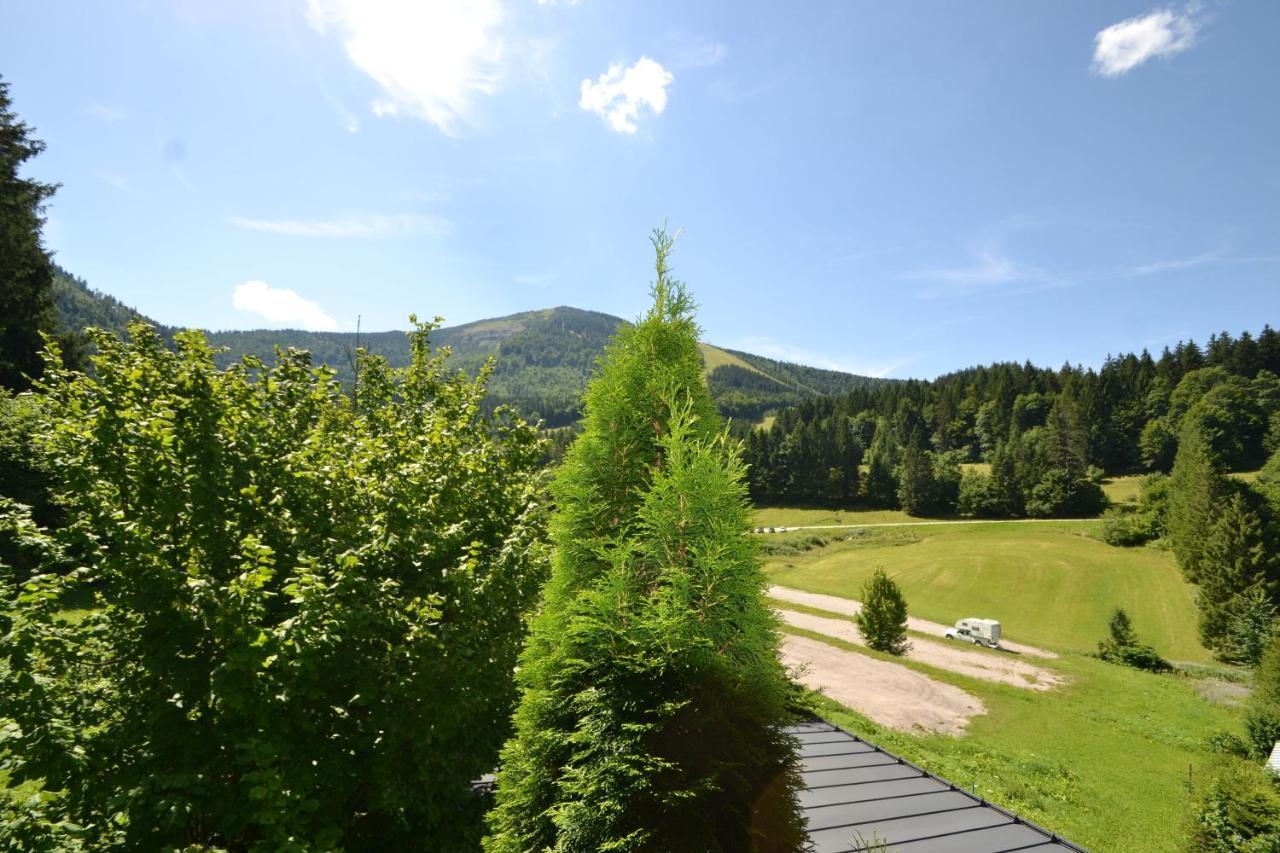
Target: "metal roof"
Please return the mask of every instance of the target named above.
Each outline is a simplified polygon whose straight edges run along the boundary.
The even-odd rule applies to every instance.
[[[849,853],[853,851],[886,849],[903,853],[992,853],[999,851],[1083,851],[1072,843],[823,720],[814,719],[789,728],[801,745],[803,790],[799,798],[815,853]]]

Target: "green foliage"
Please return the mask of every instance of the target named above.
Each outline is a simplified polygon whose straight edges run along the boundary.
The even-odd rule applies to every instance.
[[[1204,545],[1216,514],[1218,504],[1226,488],[1226,482],[1213,462],[1201,431],[1193,428],[1183,430],[1175,463],[1169,480],[1168,531],[1172,548],[1185,575],[1193,582],[1197,582],[1201,574]]]
[[[28,507],[35,523],[45,527],[61,524],[62,515],[49,494],[49,473],[33,445],[42,398],[28,393],[14,395],[0,387],[0,498],[6,498]],[[36,567],[34,553],[20,546],[11,534],[0,529],[0,561],[14,569],[16,581],[24,581]]]
[[[1222,658],[1252,667],[1256,667],[1276,634],[1278,610],[1272,596],[1261,584],[1252,586],[1235,596],[1227,627],[1222,653]]]
[[[516,734],[503,751],[488,851],[799,850],[805,838],[796,806],[797,766],[793,744],[783,731],[792,690],[777,657],[779,640],[772,615],[762,600],[765,584],[748,526],[744,466],[724,433],[703,382],[691,301],[666,268],[672,239],[656,231],[657,272],[653,308],[639,323],[619,331],[587,392],[583,430],[570,448],[554,482],[552,574],[517,675],[524,692],[515,718]]]
[[[1083,476],[1073,477],[1069,470],[1061,468],[1050,468],[1033,488],[1026,501],[1026,514],[1032,517],[1082,517],[1096,515],[1105,505],[1105,496],[1098,484]]]
[[[43,798],[11,804],[0,824],[0,846],[37,845],[39,832],[59,834],[58,847],[84,841],[95,849],[340,849],[455,850],[478,841],[480,807],[468,784],[496,763],[515,693],[512,674],[530,606],[544,573],[537,431],[505,414],[484,415],[484,387],[431,353],[425,325],[410,335],[411,360],[402,370],[363,354],[358,402],[302,352],[290,351],[269,367],[254,358],[222,371],[200,333],[180,332],[171,351],[153,330],[137,324],[130,345],[99,332],[91,377],[50,367],[36,435],[69,523],[46,536],[11,508],[5,518],[54,570],[73,552],[81,569],[3,584],[0,611],[9,628],[0,641],[0,728],[11,785],[44,783]],[[89,594],[96,605],[82,620],[61,618],[62,601]]]
[[[1252,753],[1258,759],[1266,757],[1280,738],[1280,638],[1273,636],[1255,672],[1253,686],[1245,709],[1245,726]]]
[[[862,591],[862,608],[854,618],[860,633],[871,649],[896,655],[904,655],[911,647],[906,632],[907,620],[907,605],[897,585],[882,569],[876,569],[864,584]]]
[[[1270,601],[1276,593],[1275,556],[1268,547],[1262,520],[1241,492],[1237,491],[1225,500],[1214,516],[1201,552],[1198,599],[1200,614],[1199,630],[1205,645],[1229,656],[1232,649],[1232,618],[1240,612],[1242,599],[1254,595]]]
[[[1250,851],[1254,853],[1272,853],[1280,849],[1280,793],[1274,780],[1260,765],[1224,755],[1206,770],[1204,779],[1195,786],[1190,812],[1190,850],[1212,853],[1238,853]]]
[[[1143,466],[1149,470],[1160,472],[1168,472],[1173,463],[1177,448],[1177,434],[1162,417],[1147,421],[1139,436],[1139,447]]]
[[[44,204],[57,187],[21,176],[20,171],[24,163],[44,151],[44,143],[33,137],[31,128],[19,119],[12,109],[8,83],[0,78],[0,388],[23,390],[29,386],[29,378],[38,378],[43,368],[40,353],[43,347],[41,334],[55,334],[56,322],[51,293],[52,269],[41,239]]]
[[[1002,497],[996,488],[993,476],[970,470],[963,473],[959,486],[956,508],[958,514],[968,517],[985,518],[1007,517],[1010,513]]]
[[[1140,642],[1124,609],[1116,607],[1109,622],[1109,636],[1098,644],[1097,656],[1103,660],[1153,672],[1166,672],[1172,669],[1171,665],[1166,661],[1150,646]]]
[[[867,500],[872,506],[885,507],[896,507],[898,498],[898,483],[895,471],[898,464],[897,446],[887,419],[882,418],[877,421],[873,439],[867,455],[868,470],[865,480],[864,489]]]

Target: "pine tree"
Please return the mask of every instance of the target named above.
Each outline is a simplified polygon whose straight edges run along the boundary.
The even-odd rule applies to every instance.
[[[6,82],[0,79],[0,386],[21,391],[29,386],[29,378],[39,378],[43,365],[40,353],[43,347],[41,333],[53,334],[56,326],[52,294],[52,267],[41,241],[44,202],[55,192],[55,186],[19,176],[21,165],[44,150],[44,143],[32,137],[30,128],[13,113]]]
[[[658,260],[653,307],[640,322],[619,332],[586,394],[584,429],[570,449],[553,485],[557,509],[552,521],[553,569],[518,672],[523,694],[515,719],[516,733],[504,750],[487,851],[795,851],[805,843],[796,801],[798,774],[793,742],[785,733],[789,684],[779,661],[775,619],[763,603],[765,583],[751,537],[742,463],[724,435],[703,382],[691,301],[666,268],[672,239],[659,230],[653,238]]]

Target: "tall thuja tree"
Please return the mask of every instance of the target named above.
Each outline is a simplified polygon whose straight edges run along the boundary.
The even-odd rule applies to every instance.
[[[793,742],[786,734],[788,681],[779,660],[775,621],[763,602],[765,584],[751,537],[743,467],[703,386],[692,304],[682,285],[670,279],[667,261],[673,240],[660,230],[653,237],[658,260],[653,307],[640,322],[621,331],[611,343],[585,396],[584,430],[571,447],[553,485],[557,508],[552,520],[552,574],[518,674],[524,692],[515,720],[517,733],[504,749],[488,851],[790,851],[802,848],[804,836],[796,805],[797,767]]]
[[[42,369],[42,333],[53,334],[56,326],[52,293],[52,266],[40,240],[44,205],[56,187],[19,175],[23,164],[44,150],[44,143],[32,136],[31,129],[12,111],[8,83],[0,78],[0,387],[22,390],[29,386],[29,377],[38,377]]]

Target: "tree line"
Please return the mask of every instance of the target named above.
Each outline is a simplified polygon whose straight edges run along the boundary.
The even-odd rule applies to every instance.
[[[860,499],[875,506],[904,508],[913,513],[957,513],[977,517],[1047,516],[1096,513],[1103,504],[1098,482],[1105,474],[1170,470],[1177,454],[1184,421],[1190,416],[1207,436],[1216,462],[1226,470],[1256,470],[1280,442],[1280,335],[1268,325],[1257,335],[1212,334],[1204,348],[1191,340],[1163,350],[1158,359],[1147,352],[1109,357],[1099,370],[1067,365],[1057,371],[1014,362],[971,368],[926,381],[913,380],[857,390],[839,397],[812,400],[779,412],[766,430],[738,424],[735,432],[744,440],[752,497],[760,501],[836,505]],[[966,463],[989,463],[989,473],[960,467]]]

